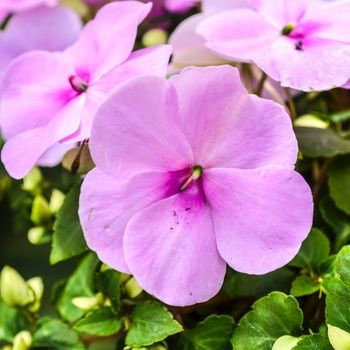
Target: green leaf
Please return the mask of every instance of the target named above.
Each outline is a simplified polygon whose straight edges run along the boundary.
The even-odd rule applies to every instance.
[[[180,324],[174,320],[171,313],[166,308],[159,304],[154,302],[144,302],[136,306],[132,314],[132,324],[126,338],[126,345],[136,347],[151,345],[152,343],[160,341],[164,339],[168,336],[179,332],[183,330]]]
[[[39,320],[35,329],[34,328],[32,347],[34,348],[38,347],[39,348],[63,350],[85,350],[85,346],[80,342],[77,332],[69,328],[58,320],[46,317]]]
[[[326,295],[326,320],[327,324],[338,327],[344,330],[349,333],[350,331],[350,311],[349,307],[350,303],[350,298],[338,294],[330,293]]]
[[[341,250],[337,255],[335,263],[335,270],[344,284],[349,288],[350,286],[350,246],[348,245],[349,246],[344,246]]]
[[[350,214],[350,158],[350,154],[345,156],[339,157],[334,161],[329,169],[328,174],[328,182],[330,190],[330,195],[334,200],[338,208],[344,211],[348,214]]]
[[[288,265],[301,268],[306,269],[311,272],[317,270],[320,263],[328,257],[330,250],[330,245],[328,239],[320,230],[313,228],[306,239],[304,241],[297,255]]]
[[[25,329],[25,321],[20,311],[14,308],[10,307],[0,299],[0,341],[5,340],[11,342],[16,334],[21,331]]]
[[[193,350],[231,350],[232,348],[230,341],[234,327],[234,323],[232,318],[228,316],[221,316],[211,315],[202,322],[197,324],[196,328],[193,330],[186,330],[180,334],[180,337],[174,346],[170,347],[170,349]]]
[[[305,275],[301,275],[296,278],[292,285],[291,291],[291,295],[295,296],[296,297],[313,294],[314,293],[320,289],[320,285],[315,283],[310,277]]]
[[[342,138],[338,133],[331,129],[325,129],[306,127],[295,127],[294,129],[298,142],[299,148],[303,155],[313,158],[322,157],[332,157],[338,154],[343,154],[350,153],[350,142]]]
[[[323,278],[327,278],[332,277],[335,275],[335,265],[336,255],[331,255],[319,265],[319,270],[320,274]]]
[[[260,299],[254,303],[253,310],[244,315],[241,320],[238,327],[234,331],[231,341],[235,350],[271,350],[274,343],[278,338],[284,335],[289,335],[299,337],[302,331],[303,315],[294,296],[288,296],[279,292],[273,292],[270,295]]]
[[[99,261],[94,253],[90,253],[81,261],[78,267],[67,281],[66,285],[62,287],[62,283],[58,282],[59,284],[57,290],[61,293],[57,293],[53,301],[62,318],[70,322],[74,322],[85,314],[84,312],[72,304],[71,300],[76,297],[80,297],[85,296],[89,297],[94,296],[93,287],[93,278],[94,272],[99,262]]]
[[[121,329],[122,325],[122,320],[117,318],[109,307],[104,307],[95,310],[86,315],[86,317],[78,322],[75,326],[75,329],[81,332],[84,332],[89,334],[93,334],[99,336],[108,336],[117,332]]]
[[[112,309],[115,314],[119,312],[118,311],[120,306],[120,279],[121,273],[112,269],[108,269],[103,271],[99,272],[97,280],[98,280],[98,285],[100,289],[105,296],[109,298],[112,304]]]
[[[264,296],[273,291],[277,291],[286,292],[290,290],[290,286],[296,275],[291,269],[292,268],[284,267],[263,275],[251,275],[239,273],[229,268],[227,268],[223,289],[227,294],[234,298],[241,297],[253,296],[257,298]]]
[[[50,263],[53,264],[80,254],[87,250],[87,246],[83,234],[78,215],[78,207],[81,183],[82,182],[77,182],[66,196],[62,206],[58,212],[56,220],[54,224],[53,243],[50,258]]]
[[[349,242],[350,236],[350,216],[336,207],[333,201],[330,197],[323,197],[320,203],[320,210],[322,215],[324,219],[333,229],[336,235],[336,238],[334,246],[335,251],[339,251],[343,245]]]
[[[328,293],[332,293],[350,299],[350,291],[346,286],[340,279],[339,277],[331,277],[333,278],[328,278],[323,281],[322,286],[325,290]]]
[[[305,336],[303,339],[298,342],[297,346],[293,347],[292,350],[333,350],[333,348],[330,343],[327,334],[314,334],[309,336]]]

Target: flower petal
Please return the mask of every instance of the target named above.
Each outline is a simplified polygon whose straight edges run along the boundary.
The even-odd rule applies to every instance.
[[[226,265],[217,250],[210,211],[204,200],[202,192],[198,185],[190,185],[186,190],[166,199],[160,201],[135,215],[130,221],[127,226],[124,238],[124,245],[126,261],[132,273],[143,288],[149,293],[154,295],[167,304],[178,306],[183,306],[206,301],[213,296],[220,290],[226,270]]]
[[[73,67],[64,58],[61,54],[41,51],[33,51],[24,54],[12,61],[6,70],[3,80],[3,84],[4,88],[1,95],[1,108],[0,123],[5,139],[12,137],[12,136],[30,129],[41,127],[49,123],[52,119],[63,107],[71,98],[77,94],[71,87],[68,80],[69,75],[74,74]],[[21,103],[17,103],[20,99]]]
[[[255,57],[266,53],[269,47],[280,34],[280,31],[271,25],[265,18],[255,11],[248,9],[237,9],[218,13],[201,22],[196,29],[197,33],[204,37],[207,41],[206,46],[223,57],[237,61],[250,62]]]
[[[269,53],[258,58],[254,58],[255,63],[273,79],[281,82],[281,85],[298,89],[304,91],[321,91],[330,89],[341,86],[346,83],[350,75],[350,47],[343,43],[332,40],[317,38],[306,38],[302,40],[302,50],[295,50],[295,40],[287,37],[280,37],[273,45]]]
[[[192,148],[196,163],[206,168],[211,167],[227,167],[250,168],[273,164],[294,167],[297,154],[297,144],[290,119],[282,107],[271,101],[258,98],[253,95],[248,95],[240,80],[238,70],[229,66],[219,66],[221,67],[193,68],[185,68],[180,75],[172,77],[170,81],[177,91],[181,116],[181,126]]]
[[[4,146],[1,153],[1,159],[4,164],[6,169],[11,176],[17,179],[23,178],[37,162],[42,155],[53,145],[59,141],[68,134],[72,133],[78,128],[82,109],[85,102],[85,96],[81,95],[73,99],[66,103],[50,122],[44,126],[31,129],[18,134],[7,141]]]
[[[118,181],[114,178],[103,173],[96,168],[89,172],[84,180],[81,191],[79,210],[80,219],[88,246],[98,254],[100,260],[119,271],[130,273],[129,269],[124,258],[123,238],[126,226],[129,220],[137,213],[141,210],[164,198],[172,195],[178,191],[184,176],[181,172],[169,173],[160,172],[146,173],[138,175],[128,181]]]
[[[87,99],[84,109],[80,127],[76,132],[68,137],[65,141],[74,142],[89,138],[91,133],[93,119],[97,110],[106,99],[108,95],[116,86],[129,79],[147,74],[148,75],[165,76],[166,74],[167,66],[172,50],[170,45],[162,45],[136,51],[131,54],[126,61],[105,74],[98,80],[89,86],[88,90],[86,91]]]
[[[107,4],[98,12],[94,20],[90,21],[84,28],[79,38],[76,43],[66,50],[66,53],[71,56],[78,75],[82,77],[89,76],[90,83],[98,79],[104,74],[127,59],[133,48],[136,36],[138,24],[142,21],[149,12],[152,6],[151,3],[145,4],[135,1],[126,1]]]
[[[152,76],[146,76],[132,79],[118,86],[98,111],[94,120],[90,145],[91,153],[96,165],[104,172],[113,176],[132,176],[139,173],[157,170],[179,170],[187,168],[192,164],[193,159],[189,145],[180,129],[177,108],[177,102],[176,93],[171,85],[163,78]]]
[[[288,263],[297,253],[303,240],[307,237],[311,227],[313,210],[312,197],[309,186],[299,174],[290,169],[271,166],[252,170],[228,169],[213,169],[205,170],[203,174],[203,186],[205,195],[212,212],[218,248],[221,255],[231,267],[240,272],[252,274],[263,274],[274,270]]]

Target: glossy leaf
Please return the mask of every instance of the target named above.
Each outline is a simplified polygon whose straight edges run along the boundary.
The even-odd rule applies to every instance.
[[[93,278],[94,272],[99,262],[95,254],[90,253],[83,259],[71,277],[69,278],[64,286],[61,285],[58,291],[56,300],[53,301],[62,318],[68,321],[73,322],[83,316],[84,312],[72,304],[72,299],[76,297],[81,297],[85,296],[90,297],[94,295],[93,288]]]
[[[118,319],[109,307],[104,307],[102,308],[96,309],[88,314],[87,314],[85,318],[81,320],[75,325],[75,329],[81,332],[84,332],[89,334],[93,334],[99,336],[107,336],[113,334],[117,332],[121,329],[123,323],[121,319]]]
[[[181,333],[177,342],[171,349],[192,350],[231,350],[232,348],[230,341],[234,327],[234,323],[232,318],[228,316],[221,316],[211,315],[202,322],[198,323],[194,330],[186,330]]]
[[[326,334],[312,334],[314,335],[307,336],[298,342],[297,346],[293,347],[292,350],[333,350],[333,349]]]
[[[120,277],[121,273],[117,271],[110,269],[106,269],[106,270],[99,272],[97,280],[100,288],[102,292],[105,296],[109,298],[112,304],[112,309],[114,313],[118,313],[119,308],[120,304]]]
[[[329,183],[330,193],[331,197],[333,198],[337,207],[344,211],[348,214],[350,214],[350,159],[350,154],[345,156],[339,157],[332,163],[328,173],[329,177],[328,185]]]
[[[50,256],[50,261],[52,265],[60,261],[65,260],[82,253],[87,250],[87,248],[78,216],[78,207],[81,182],[77,182],[66,196],[62,206],[58,212],[56,220],[54,224],[54,228],[52,250]]]
[[[64,324],[58,320],[46,317],[39,320],[35,329],[34,328],[32,347],[35,348],[39,348],[63,350],[84,350],[85,346],[80,342],[77,332],[69,328]]]
[[[350,246],[348,245],[349,246],[344,246],[341,250],[337,255],[335,263],[335,270],[338,275],[344,284],[349,288],[350,288]]]
[[[310,277],[305,275],[301,275],[296,278],[292,285],[291,294],[292,295],[296,297],[313,294],[314,293],[320,289],[320,285],[314,282]]]
[[[173,319],[172,315],[166,308],[159,304],[154,302],[145,302],[137,305],[132,314],[132,324],[126,338],[126,345],[136,347],[151,345],[155,342],[163,340],[168,336],[179,332],[183,330],[181,325]]]
[[[303,155],[313,158],[322,157],[332,157],[338,154],[343,154],[350,153],[350,141],[345,140],[335,131],[331,129],[325,129],[306,127],[295,127],[294,129],[298,142],[299,148]]]
[[[234,331],[231,341],[235,350],[270,350],[277,339],[284,335],[289,335],[299,337],[302,331],[303,315],[294,296],[288,296],[279,292],[273,292],[270,295],[260,299],[254,303],[253,310],[244,315],[241,320],[238,327]]]
[[[328,257],[330,250],[330,245],[328,239],[320,230],[313,228],[303,243],[297,255],[289,264],[291,266],[307,269],[309,271],[316,271],[320,263]]]
[[[15,335],[19,332],[25,329],[25,322],[23,317],[19,310],[8,306],[7,304],[3,302],[0,297],[0,340],[12,341]]]

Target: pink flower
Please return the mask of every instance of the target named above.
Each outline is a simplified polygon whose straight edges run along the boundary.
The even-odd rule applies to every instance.
[[[251,274],[263,274],[283,266],[294,257],[311,228],[313,207],[310,189],[302,177],[293,170],[297,154],[297,144],[288,115],[280,105],[248,94],[240,81],[237,69],[227,66],[201,68],[186,68],[178,75],[167,80],[152,76],[136,78],[118,86],[97,113],[90,141],[91,153],[97,167],[90,172],[85,179],[82,188],[79,213],[86,240],[90,248],[96,252],[101,260],[117,270],[133,274],[144,289],[167,304],[182,306],[206,301],[219,291],[225,275],[226,263],[238,271]]]
[[[253,9],[241,9],[222,12],[211,17],[201,23],[197,28],[197,32],[207,40],[206,46],[223,57],[238,61],[255,63],[273,79],[281,82],[281,86],[286,86],[305,91],[315,90],[320,91],[343,85],[350,76],[350,29],[348,21],[348,15],[350,11],[350,0],[333,1],[315,0],[298,0],[294,1],[284,0],[249,0]]]
[[[165,75],[171,48],[165,45],[142,50],[131,53],[136,35],[137,27],[150,10],[152,5],[131,1],[108,4],[99,11],[95,19],[87,24],[76,42],[61,53],[34,51],[21,55],[7,67],[3,80],[4,88],[1,97],[1,110],[0,121],[5,138],[8,139],[2,151],[2,160],[10,175],[16,178],[21,178],[27,173],[46,150],[57,142],[68,142],[73,143],[90,137],[91,125],[95,112],[113,88],[122,82],[133,77],[148,74]]]
[[[36,7],[43,6],[41,5],[52,7],[50,6],[55,6],[59,4],[59,0],[1,0],[0,7],[0,14],[7,14],[20,12],[25,11],[27,11]]]

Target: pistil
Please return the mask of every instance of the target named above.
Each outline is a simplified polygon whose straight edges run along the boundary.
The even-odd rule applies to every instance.
[[[86,91],[88,87],[88,85],[81,77],[77,76],[71,75],[68,79],[71,85],[71,86],[76,92],[81,93]]]
[[[192,174],[182,186],[180,190],[183,190],[191,183],[192,179],[193,181],[198,179],[201,175],[203,171],[202,167],[199,165],[195,165],[192,170]]]

